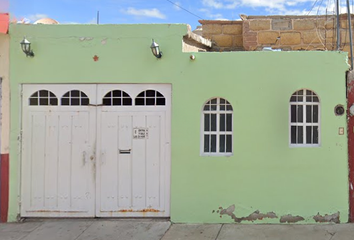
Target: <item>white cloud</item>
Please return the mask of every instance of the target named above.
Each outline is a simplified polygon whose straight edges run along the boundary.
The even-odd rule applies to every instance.
[[[217,0],[202,0],[203,5],[209,7],[215,8],[218,9],[234,9],[239,5],[239,1],[233,1],[225,0],[227,1]]]
[[[131,7],[122,11],[127,14],[136,16],[141,17],[149,17],[153,18],[166,19],[166,16],[162,13],[156,8],[150,9],[136,9]]]
[[[173,4],[174,9],[178,11],[182,9],[178,6],[181,6],[181,3],[179,2],[175,2],[174,6]]]
[[[208,9],[232,9],[248,7],[249,8],[263,8],[268,14],[281,15],[301,15],[308,14],[312,15],[323,14],[333,14],[335,11],[335,6],[334,1],[330,4],[324,1],[323,2],[319,1],[316,2],[315,6],[313,6],[315,0],[201,0],[202,4]],[[347,11],[345,3],[341,3],[340,13],[346,13]],[[313,8],[309,14],[310,8],[311,7]],[[308,9],[304,8],[306,3],[307,8]],[[351,6],[351,10],[354,8]]]
[[[32,22],[34,22],[40,19],[44,18],[48,18],[48,15],[44,14],[31,14],[33,15],[29,15],[25,17],[30,20]]]
[[[222,14],[218,13],[213,13],[208,9],[202,8],[204,9],[199,9],[200,12],[203,12],[208,19],[217,20],[228,20],[224,18]]]
[[[306,3],[311,3],[312,5],[313,0],[290,0],[292,1],[286,0],[201,0],[203,5],[207,7],[209,7],[217,9],[235,9],[239,7],[263,8],[264,8],[268,11],[272,11],[276,10],[285,12],[287,11],[287,7],[294,7],[294,6]]]

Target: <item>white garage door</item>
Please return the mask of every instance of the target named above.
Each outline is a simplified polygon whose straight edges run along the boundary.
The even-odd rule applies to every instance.
[[[165,217],[169,216],[170,173],[170,122],[171,86],[164,84],[145,84],[61,85],[23,85],[22,173],[21,216],[26,217],[129,217],[133,216]]]

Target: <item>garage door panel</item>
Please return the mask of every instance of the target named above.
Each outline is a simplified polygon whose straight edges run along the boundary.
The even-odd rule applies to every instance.
[[[100,199],[101,205],[102,210],[106,211],[110,211],[114,210],[117,205],[118,187],[118,175],[116,174],[118,167],[117,155],[118,149],[118,140],[117,133],[118,129],[117,118],[114,114],[105,112],[102,115],[103,122],[99,127],[103,137],[101,140],[101,144],[100,163],[101,171],[105,173],[100,175],[101,181],[101,186],[97,195]],[[116,151],[106,151],[107,147],[113,147]]]
[[[134,170],[133,173],[133,182],[132,186],[133,196],[133,201],[132,208],[135,210],[144,209],[146,206],[146,184],[147,186],[146,177],[146,149],[147,151],[145,138],[136,138],[135,134],[133,141],[132,151],[131,155],[132,159],[132,166]],[[133,117],[133,131],[136,131],[140,129],[146,129],[146,117],[143,115],[138,115],[134,114]]]
[[[164,139],[161,133],[162,128],[161,125],[162,124],[161,120],[162,116],[160,115],[155,115],[151,116],[147,116],[147,124],[149,131],[149,137],[146,141],[146,163],[147,161],[146,170],[147,174],[146,178],[147,194],[147,206],[152,209],[161,210],[161,201],[160,197],[164,197],[163,196],[160,191],[162,190],[161,181],[161,173],[160,168],[161,164],[161,143]]]
[[[46,123],[45,124],[45,163],[45,167],[44,171],[45,175],[44,184],[45,193],[44,200],[44,208],[58,208],[58,199],[57,195],[58,185],[58,151],[59,140],[58,121],[58,115],[54,113],[48,113],[45,118]]]
[[[31,173],[30,174],[31,179],[30,200],[30,207],[34,209],[39,209],[44,207],[44,194],[45,175],[44,177],[45,169],[45,148],[44,148],[46,140],[45,137],[45,129],[42,128],[46,123],[46,116],[41,114],[31,114],[32,140],[30,143],[29,148],[33,149],[30,158]]]

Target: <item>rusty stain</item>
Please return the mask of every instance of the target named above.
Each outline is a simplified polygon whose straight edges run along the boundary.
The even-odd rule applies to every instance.
[[[51,210],[36,210],[32,211],[25,211],[27,212],[42,213],[82,213],[82,211],[67,211]]]
[[[303,217],[299,216],[294,216],[290,214],[286,215],[285,215],[280,218],[280,223],[294,223],[305,220]]]
[[[149,212],[160,212],[162,211],[155,209],[151,208],[148,208],[139,210],[127,209],[122,209],[117,212],[140,212],[144,213]]]
[[[326,222],[340,223],[340,218],[339,220],[340,214],[338,211],[337,213],[334,213],[331,215],[326,214],[323,216],[318,213],[315,217],[314,215],[313,219],[317,222],[323,223]]]
[[[219,207],[220,211],[220,217],[222,217],[222,215],[227,215],[231,217],[235,222],[239,223],[243,221],[251,221],[262,220],[265,218],[278,218],[276,214],[273,212],[269,212],[265,214],[263,213],[259,213],[261,212],[257,210],[252,213],[246,217],[244,217],[238,218],[234,213],[235,209],[235,205],[232,205],[225,209],[224,209],[221,207]]]
[[[96,63],[99,59],[99,58],[96,54],[93,58],[93,59]]]

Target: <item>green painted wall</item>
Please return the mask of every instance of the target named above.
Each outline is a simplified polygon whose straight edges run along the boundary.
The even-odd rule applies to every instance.
[[[318,213],[322,215],[340,212],[340,222],[348,222],[348,178],[347,135],[338,135],[338,127],[346,127],[346,118],[333,115],[336,104],[346,105],[345,72],[348,68],[346,54],[338,52],[250,52],[194,53],[196,60],[189,60],[190,53],[182,53],[182,36],[188,31],[185,25],[10,25],[11,40],[10,70],[11,84],[11,176],[9,221],[15,220],[18,210],[20,167],[18,136],[20,132],[20,103],[19,86],[23,83],[172,83],[172,155],[171,220],[175,222],[234,222],[229,215],[220,216],[216,211],[220,207],[226,208],[234,204],[236,217],[245,217],[258,209],[261,213],[274,212],[279,218],[258,220],[259,223],[278,223],[281,216],[289,214],[302,216],[305,220],[299,223],[315,222],[312,217]],[[234,110],[234,153],[232,157],[200,157],[200,122],[202,105],[212,97],[224,97],[231,103]],[[319,95],[321,102],[321,147],[311,148],[289,148],[288,118],[289,98],[297,89],[309,88]],[[19,44],[24,35],[32,42],[35,58],[25,58]],[[153,57],[149,48],[152,37],[159,43],[164,54],[160,61]],[[99,56],[99,61],[93,62],[93,55]]]

